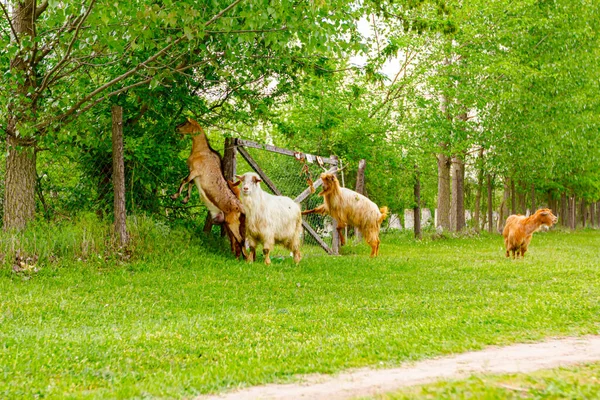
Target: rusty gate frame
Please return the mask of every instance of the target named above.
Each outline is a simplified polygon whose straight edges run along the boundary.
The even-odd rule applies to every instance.
[[[316,159],[317,156],[296,152],[271,145],[263,144],[247,140],[236,138],[233,143],[234,153],[233,159],[235,160],[235,153],[238,152],[255,172],[259,175],[267,187],[276,195],[282,195],[282,193],[262,169],[256,161],[248,152],[245,148],[254,148],[293,157],[297,159],[304,160]],[[305,232],[315,239],[322,249],[331,255],[339,255],[339,238],[335,219],[333,219],[332,242],[331,247],[323,240],[313,228],[309,224],[303,217],[302,224]],[[336,156],[326,157],[319,156],[320,160],[329,166],[325,172],[335,174],[339,169],[339,161]],[[312,194],[311,188],[307,187],[303,192],[298,195],[293,199],[296,203],[300,204]],[[320,177],[312,184],[315,189],[321,186],[323,182]],[[236,167],[235,163],[233,167],[235,176]]]

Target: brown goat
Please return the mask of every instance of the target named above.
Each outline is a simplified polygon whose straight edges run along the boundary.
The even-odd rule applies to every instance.
[[[341,187],[336,176],[328,173],[324,173],[320,175],[323,182],[323,189],[319,195],[324,197],[324,204],[314,209],[305,211],[301,214],[309,214],[313,213],[324,214],[328,214],[336,220],[341,245],[345,245],[345,238],[343,232],[347,225],[353,226],[359,229],[368,245],[371,247],[371,257],[377,257],[380,243],[379,236],[380,225],[387,216],[388,208],[386,207],[379,208],[376,204],[366,197],[352,190]]]
[[[543,228],[548,228],[557,222],[558,218],[552,214],[551,209],[538,209],[536,213],[528,217],[521,215],[512,215],[507,218],[503,233],[504,240],[506,251],[506,257],[510,257],[511,251],[513,258],[517,258],[519,254],[523,257],[527,250],[532,237],[533,233]]]
[[[190,174],[182,182],[177,193],[171,196],[173,200],[178,198],[186,185],[188,185],[188,193],[183,203],[188,202],[192,188],[190,182],[194,182],[200,194],[201,199],[208,209],[215,223],[224,223],[229,237],[232,242],[232,248],[238,257],[239,252],[243,252],[245,237],[244,231],[245,227],[245,218],[243,206],[230,185],[224,178],[221,166],[221,157],[215,150],[211,148],[203,129],[196,121],[190,119],[177,127],[178,133],[193,135],[193,140],[191,153],[187,160],[187,164]]]

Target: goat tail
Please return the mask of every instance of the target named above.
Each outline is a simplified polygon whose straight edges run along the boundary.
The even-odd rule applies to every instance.
[[[377,222],[380,224],[387,218],[389,210],[387,206],[385,206],[380,208],[381,215]]]

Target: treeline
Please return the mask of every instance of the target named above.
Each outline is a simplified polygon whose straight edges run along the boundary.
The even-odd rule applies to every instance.
[[[369,197],[395,211],[422,206],[438,210],[438,226],[455,232],[465,228],[464,209],[474,210],[474,227],[481,228],[495,210],[503,216],[547,205],[566,222],[597,219],[600,196],[600,72],[599,59],[600,4],[581,0],[545,2],[425,1],[306,2],[218,1],[200,5],[193,0],[125,3],[91,2],[83,6],[75,2],[7,1],[0,24],[0,62],[5,72],[0,87],[2,141],[6,144],[2,208],[4,229],[22,229],[37,215],[51,219],[90,209],[102,214],[111,214],[111,171],[110,107],[119,104],[124,110],[126,200],[129,210],[176,218],[197,214],[199,207],[176,205],[167,197],[186,172],[185,160],[190,144],[177,138],[173,127],[187,115],[206,125],[215,148],[222,149],[226,137],[243,137],[315,154],[335,154],[343,160],[350,188],[359,160],[367,159],[366,190]]]

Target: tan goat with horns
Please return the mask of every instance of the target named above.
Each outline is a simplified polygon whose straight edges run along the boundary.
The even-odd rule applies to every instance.
[[[345,240],[343,230],[348,225],[358,228],[363,235],[367,243],[371,248],[371,257],[376,257],[379,252],[379,247],[380,243],[379,236],[380,225],[387,216],[388,211],[387,207],[378,208],[376,204],[366,197],[356,192],[346,188],[341,187],[336,176],[330,173],[324,173],[320,175],[323,183],[323,189],[319,195],[324,198],[324,203],[315,209],[303,211],[302,214],[309,214],[313,213],[324,214],[328,214],[335,219],[338,225],[337,229],[340,239],[340,244],[344,246]]]
[[[185,186],[188,185],[188,192],[183,202],[188,203],[192,188],[191,182],[193,181],[199,192],[202,201],[209,210],[214,223],[225,223],[226,230],[232,245],[232,249],[237,257],[244,252],[245,230],[245,217],[243,205],[234,193],[233,189],[223,176],[221,157],[215,150],[211,148],[203,129],[196,121],[189,119],[177,127],[177,131],[183,135],[193,135],[193,140],[191,153],[187,160],[187,164],[190,174],[182,182],[177,193],[170,197],[176,200],[181,194]]]

